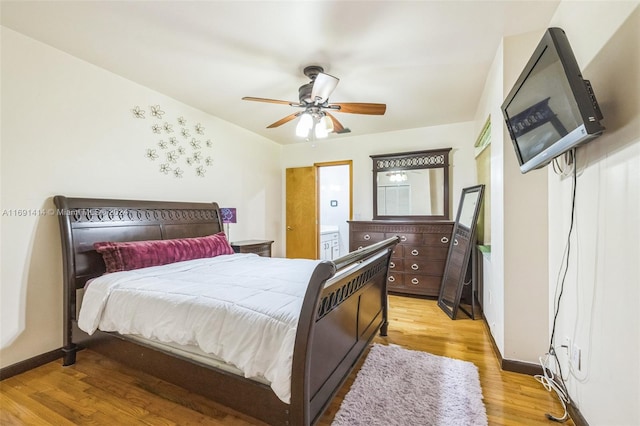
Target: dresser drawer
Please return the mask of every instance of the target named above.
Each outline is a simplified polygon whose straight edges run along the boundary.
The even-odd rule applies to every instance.
[[[423,244],[427,245],[444,246],[448,247],[449,245],[452,234],[452,229],[450,233],[442,233],[424,234]]]
[[[441,282],[441,278],[436,276],[432,276],[406,273],[408,274],[404,274],[403,287],[403,291],[430,296],[438,296]]]
[[[377,232],[369,232],[363,231],[365,232],[353,232],[351,236],[352,240],[357,243],[361,245],[368,245],[385,240],[385,234]]]
[[[392,259],[404,258],[404,246],[403,246],[399,244],[395,246],[393,251],[392,252]]]
[[[393,291],[394,288],[403,288],[404,286],[404,274],[402,273],[394,272],[390,271],[387,280],[388,291]]]
[[[433,260],[435,261],[420,259],[406,259],[404,263],[404,271],[407,273],[411,273],[433,275],[438,275],[441,277],[443,273],[446,260]]]
[[[391,238],[396,236],[400,237],[400,244],[421,244],[423,241],[423,235],[421,234],[407,233],[398,232],[394,233],[386,233],[384,238]]]
[[[404,246],[403,248],[404,258],[408,259],[419,258],[423,258],[429,260],[442,260],[447,258],[448,252],[448,247],[446,246],[441,247],[435,246]]]
[[[404,271],[404,259],[400,258],[392,258],[389,265],[389,271],[392,272],[396,272],[400,271],[400,272]]]

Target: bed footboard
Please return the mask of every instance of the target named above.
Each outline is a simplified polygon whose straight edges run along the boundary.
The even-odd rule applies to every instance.
[[[348,376],[378,330],[385,336],[387,329],[387,275],[391,252],[400,239],[395,237],[349,254],[333,262],[324,262],[318,266],[306,295],[299,323],[293,360],[292,377],[291,424],[309,425],[316,422]],[[338,271],[331,277],[335,267]]]

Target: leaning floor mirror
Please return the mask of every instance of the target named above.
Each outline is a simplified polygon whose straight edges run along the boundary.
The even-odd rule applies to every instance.
[[[438,300],[438,305],[450,318],[455,319],[458,311],[463,290],[465,285],[469,285],[471,281],[469,272],[470,256],[475,245],[476,233],[476,225],[483,198],[484,185],[478,185],[463,189],[459,205],[444,272]]]

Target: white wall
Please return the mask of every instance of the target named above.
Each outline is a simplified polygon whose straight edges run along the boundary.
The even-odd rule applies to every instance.
[[[238,208],[238,223],[231,226],[232,239],[267,238],[276,240],[275,252],[281,252],[281,186],[280,145],[157,93],[6,28],[1,28],[2,63],[1,232],[1,366],[5,366],[62,347],[62,283],[61,250],[57,218],[45,210],[53,207],[52,196],[59,194],[70,196],[202,201],[218,201],[222,206]],[[157,104],[165,111],[165,121],[171,122],[181,115],[192,125],[199,122],[204,126],[206,138],[213,142],[213,147],[202,151],[213,157],[213,165],[206,169],[205,177],[197,177],[186,163],[179,164],[185,173],[180,179],[159,172],[160,162],[146,159],[146,150],[158,142],[150,127],[155,120],[150,115],[149,106]],[[145,120],[135,119],[130,111],[136,104],[147,110]]]
[[[556,329],[555,343],[572,398],[588,422],[595,425],[640,425],[640,269],[640,112],[640,13],[637,2],[563,1],[549,26],[562,27],[566,32],[584,76],[591,81],[605,117],[606,132],[602,137],[578,149],[579,173],[577,186],[576,221],[567,276]],[[502,356],[507,359],[528,361],[547,352],[553,321],[555,297],[571,212],[571,179],[557,177],[550,168],[521,175],[499,109],[503,99],[542,35],[543,30],[506,39],[498,51],[478,107],[474,129],[479,132],[488,115],[492,122],[492,219],[490,283],[485,283],[484,312]],[[582,350],[581,371],[569,366],[567,350],[560,348],[566,336]],[[542,215],[531,210],[518,195],[533,192],[543,195],[545,210]],[[540,267],[547,275],[542,278],[532,267]],[[488,301],[487,289],[492,290],[492,302]],[[517,230],[527,226],[527,236]]]
[[[565,29],[585,78],[590,80],[604,115],[605,133],[599,138],[579,149],[574,232],[571,242],[571,254],[556,329],[556,348],[567,337],[581,349],[581,369],[569,364],[566,350],[558,349],[571,396],[588,422],[594,425],[640,425],[640,276],[640,9],[637,2],[591,2],[578,5],[565,1],[551,23]],[[571,214],[571,179],[563,179],[549,171],[549,301],[554,300]]]
[[[354,137],[342,135],[331,137],[313,144],[307,143],[288,145],[283,146],[283,169],[309,166],[315,163],[344,160],[353,160],[353,220],[371,220],[373,216],[372,161],[370,155],[434,149],[452,147],[449,158],[450,166],[451,205],[449,214],[454,220],[461,192],[464,187],[477,184],[473,146],[475,139],[472,122],[445,125]]]

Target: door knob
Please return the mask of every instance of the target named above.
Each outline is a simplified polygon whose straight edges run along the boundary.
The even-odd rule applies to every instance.
[[[290,226],[288,226],[285,228],[289,231],[292,231],[294,229]]]

